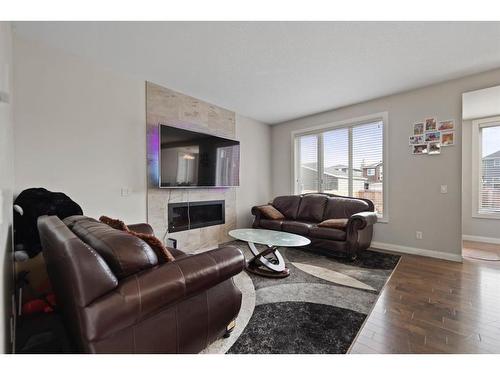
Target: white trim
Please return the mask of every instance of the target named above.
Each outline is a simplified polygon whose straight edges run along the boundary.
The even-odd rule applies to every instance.
[[[317,124],[310,127],[291,131],[291,161],[290,192],[292,195],[297,193],[299,187],[297,178],[298,174],[297,166],[298,156],[298,146],[297,142],[298,136],[308,135],[335,129],[336,128],[342,128],[354,126],[372,121],[382,120],[383,124],[383,163],[384,167],[383,192],[383,198],[384,210],[383,217],[379,218],[378,222],[385,223],[389,223],[389,146],[389,116],[387,111],[385,111],[338,121]],[[318,143],[318,153],[320,148]]]
[[[348,196],[353,196],[353,184],[354,186],[353,177],[353,129],[352,127],[348,127]]]
[[[472,217],[486,219],[500,219],[500,213],[483,213],[479,212],[479,207],[480,197],[479,193],[481,188],[481,184],[480,175],[482,159],[481,157],[482,153],[482,148],[480,134],[481,129],[493,126],[497,126],[500,122],[500,116],[492,117],[474,120],[472,122],[472,174]]]
[[[454,254],[448,253],[432,250],[409,247],[400,245],[377,242],[372,242],[370,247],[374,249],[386,250],[395,252],[415,255],[428,257],[441,259],[458,262],[462,262],[462,254]]]
[[[383,119],[385,126],[385,122],[388,118],[388,113],[386,110],[385,112],[381,112],[363,116],[333,122],[325,123],[321,123],[307,128],[295,130],[291,132],[292,139],[299,135],[305,135],[309,133],[316,133],[319,131],[354,125],[362,124],[371,121],[375,121],[378,119]]]
[[[462,235],[462,239],[468,241],[481,242],[493,244],[500,244],[500,238],[487,237],[471,235],[464,235],[466,234]]]

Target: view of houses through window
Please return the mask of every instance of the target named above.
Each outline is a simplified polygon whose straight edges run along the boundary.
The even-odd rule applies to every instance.
[[[479,203],[479,213],[500,213],[500,125],[496,125],[482,128],[480,133],[481,139],[481,174]]]
[[[298,193],[323,192],[369,199],[374,202],[376,211],[379,215],[383,216],[383,121],[372,122],[354,125],[297,137],[297,144],[296,189]]]

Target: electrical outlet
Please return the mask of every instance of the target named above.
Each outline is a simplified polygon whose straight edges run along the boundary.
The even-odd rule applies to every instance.
[[[443,194],[447,194],[448,192],[448,186],[446,185],[441,185],[440,188],[440,192]]]
[[[422,240],[423,238],[423,232],[419,231],[416,231],[416,239],[418,240]]]

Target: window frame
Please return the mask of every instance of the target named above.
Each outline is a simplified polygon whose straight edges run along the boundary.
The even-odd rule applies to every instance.
[[[490,127],[500,126],[500,116],[477,119],[472,121],[472,200],[472,217],[476,218],[491,219],[500,219],[500,212],[496,213],[492,212],[490,213],[480,212],[480,207],[481,193],[480,195],[482,180],[481,182],[482,154],[482,147],[481,130]]]
[[[384,174],[383,179],[383,215],[377,219],[379,223],[389,223],[389,159],[388,155],[389,145],[389,119],[388,112],[380,112],[363,116],[332,122],[318,124],[304,129],[296,130],[291,132],[291,173],[290,190],[292,194],[300,194],[299,185],[299,158],[300,154],[298,138],[307,135],[318,135],[318,177],[322,175],[323,169],[323,138],[322,133],[343,128],[349,128],[349,144],[352,145],[352,128],[356,126],[378,121],[382,121],[383,125],[383,139],[382,150]],[[352,147],[349,147],[349,165],[352,165]],[[349,178],[352,179],[352,167],[349,171]],[[324,184],[321,180],[319,184]]]

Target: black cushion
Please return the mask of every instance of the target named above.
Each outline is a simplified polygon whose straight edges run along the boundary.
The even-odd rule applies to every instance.
[[[297,218],[303,220],[319,222],[323,221],[323,217],[326,203],[328,198],[324,195],[313,194],[309,195],[303,196],[300,202]]]
[[[331,228],[319,227],[315,227],[311,228],[309,232],[309,236],[316,238],[319,238],[340,241],[345,241],[346,239],[346,232],[342,230],[338,229]]]
[[[275,198],[273,202],[273,206],[278,210],[288,219],[296,219],[299,206],[301,198],[300,196],[280,196]]]
[[[282,220],[281,220],[261,219],[259,223],[259,224],[261,227],[266,229],[280,231],[282,226]]]
[[[282,230],[288,232],[306,236],[309,234],[309,230],[316,224],[310,222],[292,221],[283,221],[282,226]]]
[[[319,221],[330,219],[349,218],[354,214],[360,212],[367,211],[371,211],[368,203],[362,200],[352,198],[334,197],[328,197],[326,205],[324,212],[323,219]]]

